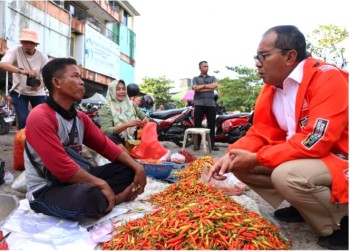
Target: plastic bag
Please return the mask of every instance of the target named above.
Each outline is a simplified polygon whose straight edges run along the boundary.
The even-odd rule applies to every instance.
[[[170,161],[170,155],[171,153],[168,149],[166,153],[166,154],[162,156],[159,160],[162,161],[168,161],[166,162]]]
[[[11,184],[14,180],[14,176],[10,171],[6,171],[4,177],[5,184]]]
[[[216,188],[221,190],[227,195],[233,196],[234,195],[240,195],[244,193],[247,188],[247,186],[233,175],[232,173],[228,173],[223,175],[227,177],[225,180],[217,180],[213,178],[212,177],[209,183],[209,184],[213,184]],[[210,165],[206,165],[203,170],[201,176],[201,182],[206,183],[208,183],[208,178],[209,170],[211,166]]]
[[[185,163],[185,156],[182,155],[178,153],[175,153],[171,155],[171,162],[178,163],[176,164],[181,164]]]
[[[1,241],[0,244],[0,250],[9,250],[9,247],[6,241],[6,239],[5,239]],[[0,241],[3,237],[3,231],[0,231]]]
[[[150,158],[155,159],[159,159],[164,156],[167,152],[166,148],[162,145],[160,143],[158,140],[157,129],[157,124],[153,122],[148,122],[143,128],[141,138],[141,144],[132,149],[130,153],[133,158],[141,159]]]
[[[14,181],[11,186],[11,188],[15,190],[20,192],[25,193],[27,192],[26,180],[25,171],[23,171]]]
[[[14,140],[14,169],[17,170],[24,170],[24,144],[26,139],[25,132],[25,128],[23,128],[16,133]]]

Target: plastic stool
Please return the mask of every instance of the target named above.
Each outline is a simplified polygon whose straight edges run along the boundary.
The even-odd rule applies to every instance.
[[[188,128],[190,129],[186,129],[184,136],[182,150],[186,149],[185,148],[188,135],[188,134],[192,134],[192,137],[194,145],[194,150],[197,150],[198,148],[198,135],[201,135],[202,137],[201,142],[202,140],[203,150],[205,154],[207,152],[206,141],[207,138],[208,142],[208,146],[210,154],[211,152],[211,148],[210,133],[210,129],[204,128]]]

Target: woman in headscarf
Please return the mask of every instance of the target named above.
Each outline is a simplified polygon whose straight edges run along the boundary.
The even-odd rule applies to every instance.
[[[104,133],[112,140],[116,143],[125,145],[129,141],[135,140],[137,132],[137,128],[141,128],[150,121],[142,110],[138,108],[136,104],[130,100],[127,94],[127,90],[124,80],[118,80],[120,81],[115,80],[109,84],[106,100],[107,100],[105,105],[101,107],[100,114],[100,118],[101,128]]]

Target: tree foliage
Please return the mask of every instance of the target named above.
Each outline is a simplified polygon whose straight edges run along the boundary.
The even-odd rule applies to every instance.
[[[349,36],[349,32],[345,28],[343,29],[334,25],[331,24],[327,25],[320,25],[316,29],[312,30],[311,34],[306,36],[308,41],[307,44],[307,50],[311,53],[313,57],[319,58],[323,60],[336,65],[342,67],[346,64],[344,56],[345,48],[340,44]]]
[[[235,72],[237,78],[231,79],[227,77],[218,81],[219,85],[218,89],[219,95],[219,102],[229,111],[239,110],[240,111],[251,111],[253,108],[257,97],[261,89],[262,82],[257,74],[257,70],[243,66],[227,67],[226,68]],[[312,31],[312,34],[307,36],[307,50],[311,52],[312,56],[337,65],[343,68],[346,63],[344,56],[345,49],[342,43],[349,36],[349,32],[345,29],[340,28],[334,25],[321,25]]]
[[[226,66],[227,69],[235,72],[236,79],[231,79],[228,77],[218,80],[219,85],[218,87],[219,99],[218,103],[224,106],[227,111],[234,111],[236,110],[250,112],[254,108],[254,104],[262,86],[262,82],[259,77],[255,68],[250,68],[243,66],[238,66],[230,67]],[[345,29],[340,28],[331,24],[329,25],[321,25],[312,31],[311,35],[307,35],[307,50],[311,53],[313,57],[320,58],[325,61],[336,64],[338,66],[343,67],[346,62],[344,56],[345,50],[346,50],[342,43],[349,36],[349,32]],[[142,92],[152,95],[155,101],[157,108],[160,104],[164,104],[168,109],[171,100],[171,96],[168,91],[173,87],[173,82],[163,76],[158,78],[144,78],[143,82],[140,86]],[[186,104],[182,102],[177,102],[177,106],[183,107]],[[214,73],[218,74],[220,70],[215,70]]]
[[[160,104],[163,104],[167,109],[167,104],[170,100],[171,94],[170,96],[169,91],[173,86],[173,82],[163,76],[162,77],[156,78],[149,78],[147,77],[143,79],[143,83],[141,84],[140,85],[140,90],[145,93],[150,95],[153,97],[156,108],[158,108]]]
[[[225,107],[227,111],[235,111],[235,110],[248,112],[252,110],[254,106],[257,97],[261,89],[261,81],[257,73],[256,69],[249,68],[244,66],[236,66],[234,67],[226,67],[227,69],[235,72],[238,78],[234,79],[231,79],[227,77],[218,81],[219,85],[218,89],[219,97],[219,103]]]

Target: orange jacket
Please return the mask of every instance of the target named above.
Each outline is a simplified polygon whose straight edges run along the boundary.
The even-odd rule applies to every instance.
[[[312,58],[309,58],[305,61],[303,78],[297,93],[295,109],[296,127],[296,133],[286,141],[286,132],[280,128],[272,111],[272,105],[275,89],[271,84],[265,84],[257,99],[254,114],[253,125],[247,133],[247,135],[228,147],[228,150],[233,149],[243,149],[257,153],[257,158],[260,164],[270,168],[273,168],[286,161],[305,158],[320,158],[326,165],[332,177],[332,191],[331,202],[348,203],[348,161],[342,158],[347,159],[348,153],[348,74],[341,70],[333,66]]]

